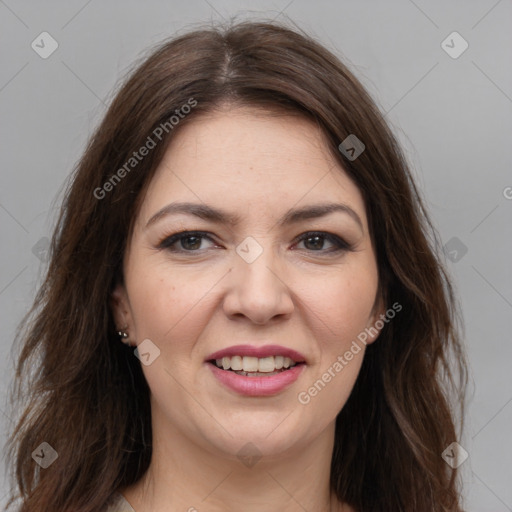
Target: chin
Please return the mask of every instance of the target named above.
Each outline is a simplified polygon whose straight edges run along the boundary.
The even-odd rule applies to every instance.
[[[234,457],[241,459],[248,457],[254,457],[258,458],[265,457],[269,460],[275,457],[283,457],[294,452],[299,445],[304,445],[310,440],[297,437],[298,432],[296,430],[276,428],[277,422],[271,429],[263,430],[252,424],[238,424],[236,430],[230,430],[229,432],[232,436],[225,432],[226,436],[206,439],[210,446],[209,450],[216,456],[224,456],[230,459]]]

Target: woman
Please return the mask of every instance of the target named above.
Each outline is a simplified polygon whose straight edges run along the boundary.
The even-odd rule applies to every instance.
[[[22,512],[124,510],[164,512],[173,510],[316,511],[461,511],[457,474],[440,455],[457,437],[448,391],[455,389],[461,410],[466,373],[452,288],[439,259],[437,240],[396,140],[361,84],[336,57],[309,37],[273,23],[240,23],[226,29],[197,30],[160,45],[133,73],[117,95],[77,167],[53,237],[48,275],[19,337],[22,348],[17,369],[18,400],[29,362],[40,353],[39,370],[27,387],[30,400],[10,440],[9,453],[15,467]]]

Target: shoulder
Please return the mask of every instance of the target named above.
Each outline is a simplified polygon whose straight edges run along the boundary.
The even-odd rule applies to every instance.
[[[133,508],[120,492],[116,492],[113,496],[110,502],[108,507],[105,512],[136,512]]]

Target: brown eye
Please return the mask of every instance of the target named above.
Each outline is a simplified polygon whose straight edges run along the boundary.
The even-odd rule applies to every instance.
[[[352,249],[349,244],[337,236],[331,233],[321,232],[309,232],[302,235],[299,239],[299,243],[303,242],[306,249],[310,251],[324,253],[329,253],[338,252],[343,250],[347,251]],[[325,249],[325,245],[326,241],[331,244],[332,248]]]
[[[203,240],[208,240],[213,241],[205,232],[189,232],[182,232],[171,235],[162,240],[158,246],[158,248],[168,250],[172,252],[199,252],[201,250],[201,244]]]
[[[180,239],[181,247],[187,250],[195,250],[199,249],[202,241],[202,238],[197,236],[190,235],[184,237]]]
[[[324,237],[316,235],[315,236],[311,236],[306,238],[303,240],[306,248],[315,250],[324,248],[323,247],[325,242],[325,237]]]

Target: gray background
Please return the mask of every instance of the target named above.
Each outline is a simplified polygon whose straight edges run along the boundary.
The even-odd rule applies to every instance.
[[[13,424],[6,414],[5,396],[12,377],[11,348],[15,327],[30,305],[44,270],[45,237],[49,238],[63,182],[83,150],[87,139],[104,113],[114,86],[130,65],[149,46],[197,23],[231,17],[290,19],[315,36],[347,62],[379,104],[403,146],[444,244],[448,243],[447,263],[459,293],[466,325],[466,343],[472,371],[466,432],[460,443],[470,455],[463,465],[467,511],[512,511],[512,394],[510,321],[512,310],[512,283],[510,265],[512,258],[512,176],[510,172],[512,121],[512,4],[511,0],[451,1],[401,0],[382,2],[279,0],[241,1],[225,0],[155,1],[150,2],[85,0],[36,2],[0,1],[0,36],[2,52],[0,71],[1,160],[0,217],[2,248],[0,274],[0,312],[3,354],[0,376],[0,419],[3,433]],[[59,46],[51,56],[44,60],[30,46],[43,30],[49,32]],[[456,30],[470,46],[457,58],[452,58],[440,44]],[[461,48],[460,41],[447,39],[454,52]],[[0,498],[8,491],[4,480]]]

